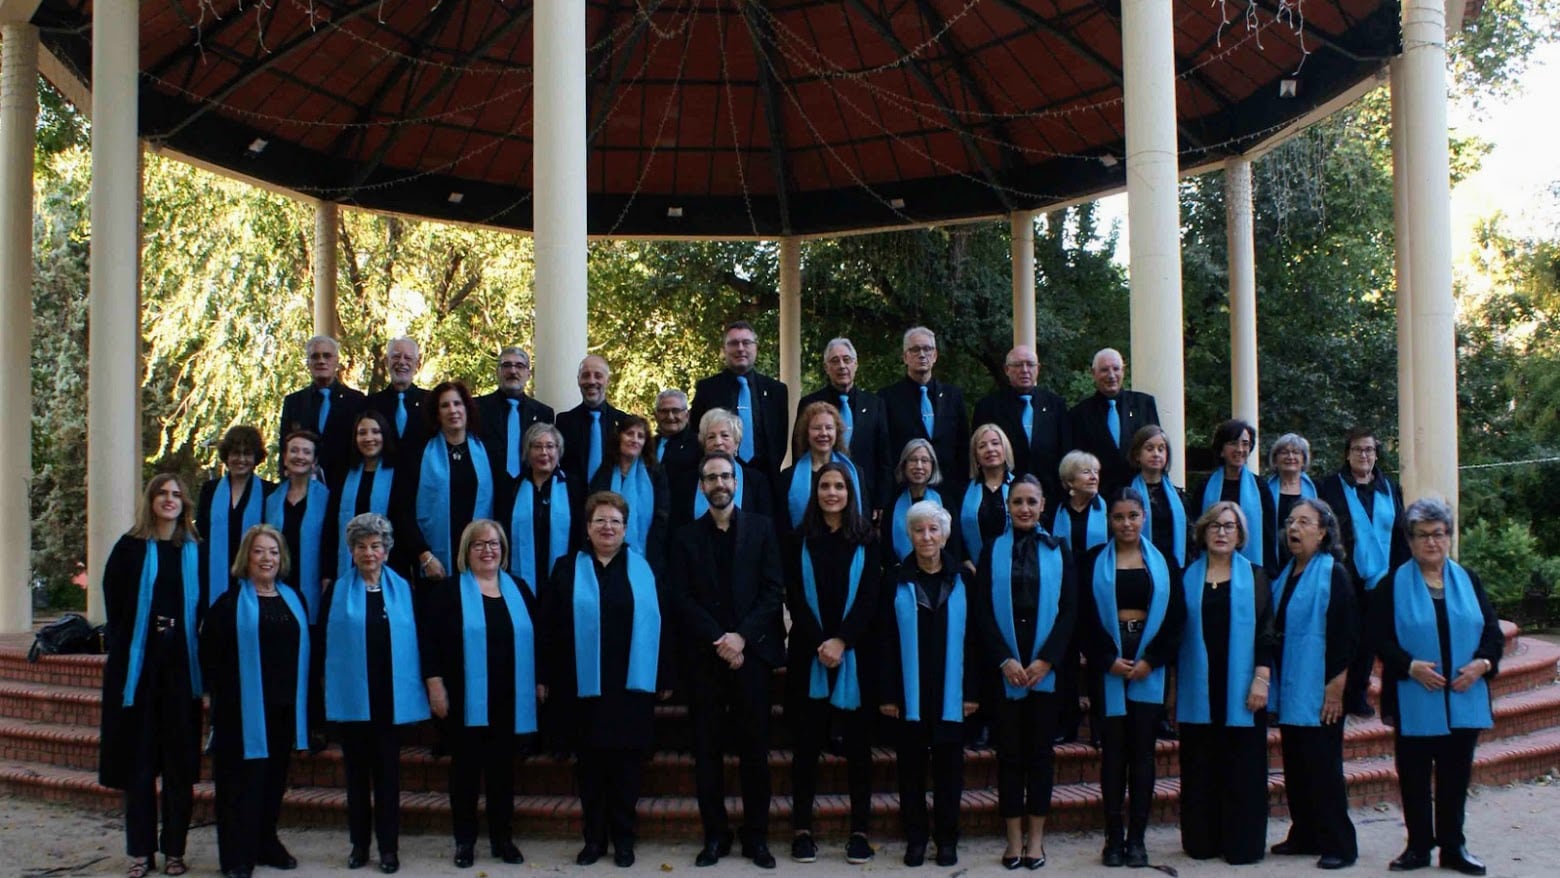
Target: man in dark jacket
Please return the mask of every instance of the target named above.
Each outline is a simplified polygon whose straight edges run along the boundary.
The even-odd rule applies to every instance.
[[[289,433],[303,428],[321,435],[317,458],[327,484],[334,484],[344,475],[352,437],[352,426],[356,416],[367,404],[364,394],[343,384],[338,377],[340,365],[339,344],[332,338],[318,334],[306,342],[306,360],[311,382],[309,386],[289,394],[284,399],[277,438],[278,458],[283,449],[281,443]]]
[[[797,408],[798,417],[813,402],[827,402],[839,409],[846,428],[846,441],[852,461],[865,480],[869,490],[868,503],[875,513],[884,509],[893,493],[893,471],[898,459],[890,456],[887,419],[882,402],[875,394],[855,385],[858,363],[856,351],[849,338],[835,338],[827,344],[824,353],[824,365],[829,384],[800,399]]]
[[[723,408],[736,413],[743,423],[742,445],[737,454],[738,459],[756,468],[774,485],[786,455],[789,426],[789,399],[787,387],[779,381],[756,371],[757,341],[755,330],[745,321],[735,321],[728,325],[723,335],[722,356],[725,369],[696,383],[689,419],[696,430],[703,414],[714,408]]]

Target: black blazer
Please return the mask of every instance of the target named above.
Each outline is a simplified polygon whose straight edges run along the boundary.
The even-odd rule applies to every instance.
[[[1141,392],[1122,390],[1117,397],[1117,406],[1121,421],[1119,444],[1112,440],[1106,420],[1109,409],[1106,398],[1098,392],[1080,402],[1069,411],[1074,448],[1091,453],[1101,461],[1100,494],[1107,497],[1116,489],[1130,484],[1134,473],[1125,456],[1137,430],[1144,426],[1160,424],[1155,397]],[[1186,449],[1175,449],[1173,453],[1184,453]]]
[[[352,425],[357,415],[367,404],[367,399],[361,392],[346,386],[338,380],[329,385],[330,405],[317,461],[325,472],[327,484],[345,474],[352,437]],[[281,442],[288,433],[296,429],[318,430],[318,415],[322,396],[317,388],[312,385],[289,394],[284,399],[275,446],[281,452]]]
[[[889,449],[888,422],[882,401],[873,393],[854,386],[848,394],[853,421],[853,429],[849,446],[850,456],[870,491],[866,499],[869,509],[880,510],[886,508],[891,499],[894,469],[897,463],[897,455],[891,455]],[[797,405],[797,417],[809,404],[822,401],[840,407],[840,393],[832,386],[826,386],[802,398]]]
[[[1336,515],[1348,570],[1358,588],[1364,589],[1365,583],[1355,565],[1356,530],[1348,500],[1343,492],[1355,489],[1352,476],[1346,468],[1317,481],[1318,497],[1328,503]],[[1401,486],[1392,482],[1378,466],[1374,471],[1373,489],[1378,494],[1390,489],[1395,515],[1395,522],[1390,540],[1388,565],[1389,573],[1411,557],[1404,535],[1404,507]],[[1372,526],[1367,522],[1364,526]]]
[[[1042,483],[1047,508],[1054,508],[1065,500],[1059,475],[1060,460],[1074,446],[1071,422],[1065,402],[1059,395],[1038,386],[1030,392],[1033,416],[1032,441],[1026,443],[1022,423],[1023,402],[1017,390],[1008,387],[982,398],[975,406],[973,424],[978,426],[988,423],[997,424],[1007,435],[1013,447],[1015,475],[1032,474]]]
[[[526,395],[519,396],[518,410],[521,436],[508,436],[508,418],[509,408],[506,398],[499,390],[475,398],[483,442],[489,453],[500,455],[496,469],[503,473],[510,441],[514,442],[517,448],[525,431],[538,422],[554,423],[555,414],[552,408]],[[521,466],[525,465],[522,455]]]
[[[669,597],[680,624],[679,636],[684,654],[691,660],[715,656],[713,642],[727,632],[717,619],[716,608],[725,603],[738,620],[735,630],[747,642],[745,656],[759,660],[772,669],[784,661],[785,632],[781,612],[784,596],[779,546],[772,523],[764,515],[734,510],[731,525],[736,530],[731,583],[719,583],[712,540],[713,521],[708,514],[678,529],[672,542],[671,559],[678,576],[668,577]]]
[[[398,447],[403,444],[419,444],[427,438],[427,431],[425,417],[422,410],[428,395],[427,389],[412,385],[405,392],[405,406],[407,418],[405,431],[394,436]],[[398,392],[390,385],[367,396],[366,407],[382,413],[394,431]]]
[[[900,631],[895,602],[900,584],[918,573],[915,561],[903,567],[891,567],[884,577],[874,638],[875,644],[867,663],[870,697],[864,693],[864,699],[875,705],[893,704],[898,707],[904,721],[905,701],[904,673]],[[948,683],[945,672],[949,615],[948,603],[944,602],[933,610],[917,604],[917,663],[922,693],[920,724],[929,730],[935,743],[963,743],[963,724],[943,721],[941,698]],[[991,676],[980,642],[983,633],[971,608],[978,605],[969,576],[965,578],[966,620],[963,642],[955,647],[963,651],[962,702],[981,703],[986,678]],[[962,574],[952,555],[944,554],[941,582]]]
[[[750,462],[773,480],[787,454],[789,427],[789,404],[788,387],[775,379],[752,370],[747,373],[754,417],[754,458]],[[724,370],[697,382],[690,408],[690,428],[696,430],[703,415],[714,408],[723,408],[736,413],[739,387],[734,373]]]
[[[650,440],[650,444],[657,448],[656,457],[661,470],[665,473],[670,493],[670,505],[672,509],[691,508],[692,498],[690,491],[697,491],[696,471],[703,452],[694,428],[690,426],[674,436],[666,437],[658,435]],[[667,440],[664,448],[659,447],[663,437]]]
[[[586,472],[589,448],[589,433],[592,426],[591,411],[583,402],[573,408],[557,414],[553,422],[564,438],[564,448],[562,458],[562,468],[567,476],[588,483],[590,474]],[[626,414],[605,401],[600,407],[603,449],[603,462],[609,455],[606,446],[618,422]],[[496,468],[499,472],[503,472],[504,459],[500,455]]]
[[[883,402],[888,424],[890,457],[896,463],[906,444],[917,437],[931,440],[946,488],[961,490],[969,478],[969,449],[970,427],[961,389],[957,386],[933,380],[927,384],[934,411],[934,436],[927,437],[921,417],[919,385],[906,377],[878,391],[878,395]],[[938,489],[947,497],[945,487]]]

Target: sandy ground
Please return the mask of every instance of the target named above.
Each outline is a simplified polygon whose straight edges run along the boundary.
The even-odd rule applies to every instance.
[[[122,819],[11,797],[0,797],[0,876],[122,875],[125,868]],[[1469,804],[1467,833],[1471,850],[1486,862],[1491,876],[1560,876],[1560,783],[1559,779],[1475,790]],[[445,836],[424,835],[402,838],[400,875],[493,878],[561,873],[600,874],[693,871],[694,844],[641,843],[635,868],[620,872],[607,859],[586,870],[572,864],[578,841],[520,839],[528,861],[523,866],[505,866],[486,859],[486,842],[479,843],[476,868],[459,871],[450,862],[453,843]],[[1221,875],[1318,876],[1311,858],[1268,858],[1261,865],[1245,867],[1190,860],[1181,853],[1175,827],[1157,827],[1150,830],[1148,848],[1154,863],[1185,876]],[[1400,852],[1404,838],[1400,813],[1396,805],[1383,805],[1354,811],[1361,852],[1359,863],[1349,874],[1385,874],[1388,862]],[[296,876],[351,875],[362,878],[380,874],[373,867],[352,873],[344,865],[348,845],[342,830],[293,830],[284,831],[284,841],[302,864]],[[898,839],[879,833],[877,860],[861,868],[845,864],[839,839],[820,839],[823,848],[818,863],[805,866],[787,861],[788,845],[775,843],[773,849],[781,858],[777,875],[819,875],[910,871],[899,862],[903,849]],[[1098,864],[1099,834],[1064,833],[1048,838],[1048,874],[1127,876],[1122,870],[1106,870]],[[961,864],[950,871],[927,864],[921,874],[1006,876],[997,861],[1003,844],[998,838],[967,838],[960,848]],[[189,854],[192,875],[217,875],[214,830],[204,825],[192,830]],[[738,873],[755,877],[763,873],[735,856],[713,869],[699,871],[701,876]],[[1270,844],[1287,832],[1287,821],[1273,820],[1267,833]],[[275,870],[259,869],[260,878],[280,878]],[[1453,874],[1432,869],[1428,874]]]

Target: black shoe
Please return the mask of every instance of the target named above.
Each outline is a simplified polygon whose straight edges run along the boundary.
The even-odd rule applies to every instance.
[[[722,857],[715,842],[707,842],[696,856],[694,863],[695,866],[700,868],[713,866],[717,864]]]
[[[605,851],[601,846],[591,842],[587,842],[578,853],[575,860],[578,866],[588,866],[593,864],[598,861]]]
[[[1010,871],[1019,869],[1022,864],[1022,857],[1018,855],[1008,855],[1004,853],[1000,861],[1003,868]]]
[[[298,862],[278,840],[263,849],[257,858],[257,864],[280,870],[293,870],[298,868]]]
[[[1132,868],[1143,868],[1149,866],[1149,861],[1143,841],[1128,841],[1124,848],[1123,857],[1125,866]]]
[[[1124,864],[1124,848],[1120,843],[1114,842],[1107,842],[1102,850],[1101,861],[1102,865],[1109,867],[1122,867]]]
[[[223,878],[252,878],[252,871],[244,868],[234,868],[236,869],[224,870],[222,873]]]
[[[1430,865],[1430,851],[1421,851],[1408,847],[1402,853],[1389,864],[1389,871],[1399,872],[1404,871],[1411,871],[1426,868]]]
[[[470,868],[474,863],[474,845],[457,843],[453,859],[454,865],[459,868]]]
[[[1439,863],[1442,869],[1451,869],[1466,875],[1481,876],[1486,874],[1486,868],[1484,864],[1470,853],[1465,845],[1454,852],[1442,849]]]
[[[791,856],[794,861],[801,863],[814,863],[817,858],[817,846],[810,833],[805,832],[794,837],[791,849]]]
[[[525,861],[522,852],[512,841],[500,843],[494,843],[491,847],[492,856],[508,864],[521,864]]]
[[[903,862],[906,867],[919,867],[925,864],[926,856],[926,846],[923,842],[919,844],[908,844],[903,857]]]
[[[749,844],[744,842],[741,852],[742,856],[760,868],[768,870],[776,868],[776,859],[767,847],[767,842],[759,841]]]
[[[628,868],[633,866],[636,858],[633,847],[622,847],[615,850],[614,859],[615,865],[620,868]]]
[[[1346,868],[1351,866],[1355,863],[1353,859],[1347,859],[1334,855],[1323,855],[1316,863],[1317,868],[1327,870],[1336,870]]]
[[[949,844],[947,845],[938,845],[935,860],[936,865],[943,867],[950,867],[958,864],[957,844]]]
[[[380,859],[380,871],[385,874],[394,874],[399,870],[400,866],[398,854],[394,852],[382,853]]]
[[[1271,853],[1281,856],[1305,856],[1314,855],[1318,853],[1315,849],[1304,846],[1291,840],[1287,839],[1274,845],[1270,849]]]
[[[363,867],[368,863],[369,857],[369,853],[366,846],[355,846],[352,847],[347,860],[347,868],[355,870]]]
[[[854,865],[864,864],[872,860],[874,856],[874,851],[868,840],[867,836],[863,833],[852,833],[848,840],[846,848],[846,858],[848,863]]]

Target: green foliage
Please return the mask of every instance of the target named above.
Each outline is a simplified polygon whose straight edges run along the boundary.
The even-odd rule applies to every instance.
[[[1478,521],[1463,529],[1460,545],[1460,564],[1478,574],[1491,601],[1497,604],[1509,604],[1529,595],[1549,595],[1560,578],[1560,558],[1542,554],[1530,529],[1525,523],[1514,521],[1499,522]]]
[[[1560,36],[1560,0],[1483,0],[1479,15],[1454,38],[1451,45],[1452,79],[1456,96],[1478,107],[1489,101],[1498,101],[1512,96],[1520,87],[1534,50]]]

